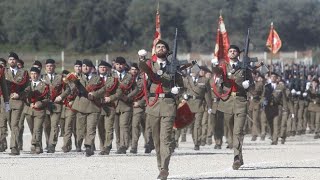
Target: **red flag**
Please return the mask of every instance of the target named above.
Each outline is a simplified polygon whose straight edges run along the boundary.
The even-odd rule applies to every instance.
[[[228,34],[226,30],[224,22],[222,16],[220,15],[218,23],[218,27],[217,31],[216,42],[214,53],[214,59],[223,60],[227,60],[225,61],[229,62],[229,59],[227,55],[228,53],[228,49],[230,45]]]
[[[273,26],[273,22],[272,21],[271,26],[268,38],[266,44],[267,48],[274,54],[276,54],[279,50],[281,48],[282,44],[281,40],[278,34],[275,30]]]
[[[155,46],[159,39],[161,39],[160,24],[160,20],[159,7],[159,3],[158,6],[156,16],[156,31],[154,35],[154,37],[152,49],[152,60],[155,61],[157,60],[157,58],[155,54]]]

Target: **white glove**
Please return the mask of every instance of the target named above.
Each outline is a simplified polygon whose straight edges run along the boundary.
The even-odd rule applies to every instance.
[[[9,103],[10,102],[5,102],[5,112],[9,112],[11,109]]]
[[[179,87],[175,87],[177,86],[173,87],[171,90],[171,93],[176,95],[177,94],[179,93]]]
[[[301,91],[297,91],[297,95],[301,95]]]
[[[291,118],[294,118],[296,116],[293,114],[291,114]]]
[[[59,96],[55,98],[54,102],[57,102],[55,103],[60,102],[61,102],[62,99],[61,96]]]
[[[211,114],[212,113],[212,109],[210,109],[212,108],[208,109],[208,114]]]
[[[211,60],[211,63],[216,66],[219,65],[218,59],[216,58],[215,58]]]
[[[303,97],[306,97],[307,96],[307,92],[304,92],[303,95]]]
[[[147,51],[143,49],[142,49],[138,51],[139,58],[143,60],[144,60],[146,55],[147,55]]]
[[[244,88],[245,89],[249,88],[250,84],[249,80],[246,80],[242,82],[242,85]]]
[[[184,94],[183,97],[185,100],[188,100],[188,95],[186,94]]]
[[[292,89],[291,92],[291,94],[296,94],[296,93],[295,89]]]

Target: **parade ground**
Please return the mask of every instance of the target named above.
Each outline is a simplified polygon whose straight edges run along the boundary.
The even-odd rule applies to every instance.
[[[194,147],[190,133],[187,137],[187,142],[181,143],[171,158],[169,179],[180,180],[195,179],[302,179],[313,180],[320,179],[320,140],[315,140],[310,134],[288,138],[286,144],[270,145],[271,140],[267,139],[263,141],[258,140],[254,142],[250,141],[252,136],[245,136],[243,149],[244,157],[244,165],[238,171],[232,170],[231,166],[233,161],[233,151],[226,148],[225,142],[221,149],[214,149],[214,145],[208,146],[201,146],[199,151],[192,150]],[[108,156],[103,156],[99,155],[99,148],[92,157],[85,157],[84,152],[78,153],[73,149],[71,153],[63,153],[61,149],[63,139],[60,137],[56,148],[57,152],[53,154],[44,153],[39,155],[30,154],[30,142],[31,136],[26,125],[24,139],[24,146],[20,156],[9,156],[9,150],[0,154],[0,179],[44,179],[48,180],[55,179],[59,180],[68,179],[106,179],[129,180],[156,179],[158,174],[156,157],[154,151],[150,154],[144,154],[142,138],[139,143],[138,154],[134,155],[128,152],[126,155],[117,155],[114,148]],[[98,141],[96,137],[96,145],[99,146]]]

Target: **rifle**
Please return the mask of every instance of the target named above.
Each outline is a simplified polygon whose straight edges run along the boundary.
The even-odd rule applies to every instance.
[[[255,57],[256,58],[251,58],[248,56],[249,52],[249,48],[250,40],[249,35],[250,37],[250,28],[248,28],[248,32],[245,40],[245,44],[243,52],[244,52],[243,56],[242,57],[242,61],[240,61],[240,69],[244,69],[245,71],[245,76],[246,76],[246,72],[248,69],[252,71],[256,68],[250,65],[251,62],[256,62],[259,60]],[[246,77],[244,78],[246,79]]]
[[[181,70],[186,69],[184,68],[189,67],[197,63],[195,62],[197,61],[192,61],[192,63],[190,63],[186,60],[180,60],[182,61],[177,60],[177,48],[178,46],[177,41],[178,33],[178,29],[176,28],[174,41],[173,50],[170,62],[170,64],[166,66],[166,72],[170,75],[170,79],[173,80],[173,86],[176,86],[176,81],[175,83],[176,77],[176,73],[179,73],[181,76],[182,74]],[[183,68],[180,67],[183,66]]]

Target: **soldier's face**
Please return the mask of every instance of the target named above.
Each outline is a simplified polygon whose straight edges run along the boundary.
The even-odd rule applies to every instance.
[[[37,72],[31,71],[30,74],[30,79],[33,81],[37,81],[39,77],[39,74]]]
[[[277,80],[277,76],[275,75],[271,75],[271,77],[270,78],[272,83],[275,83]]]
[[[125,67],[125,64],[115,63],[115,69],[119,72],[123,71]]]
[[[207,72],[205,75],[206,78],[210,79],[211,77],[211,73]]]
[[[156,48],[155,52],[156,50],[156,56],[160,58],[165,58],[168,52],[168,51],[165,45],[161,44],[157,44],[155,50]]]
[[[199,72],[199,76],[202,77],[205,75],[205,71],[201,70]]]
[[[134,68],[136,67],[131,67],[130,72],[131,75],[136,76],[138,73],[139,72],[138,69]]]
[[[13,68],[17,66],[17,62],[15,58],[11,57],[9,57],[8,62],[9,65],[11,65],[9,66]]]
[[[55,65],[53,64],[46,64],[46,67],[45,68],[47,73],[50,74],[54,73],[55,71]]]
[[[92,69],[93,68],[88,66],[84,64],[82,66],[82,73],[87,74],[91,72]]]
[[[229,49],[228,52],[228,57],[231,59],[237,59],[239,55],[238,51],[235,49]]]
[[[81,73],[82,71],[82,66],[78,65],[74,65],[74,69],[75,73]]]
[[[107,67],[105,66],[99,66],[98,69],[99,74],[103,74],[103,75],[107,73]]]

